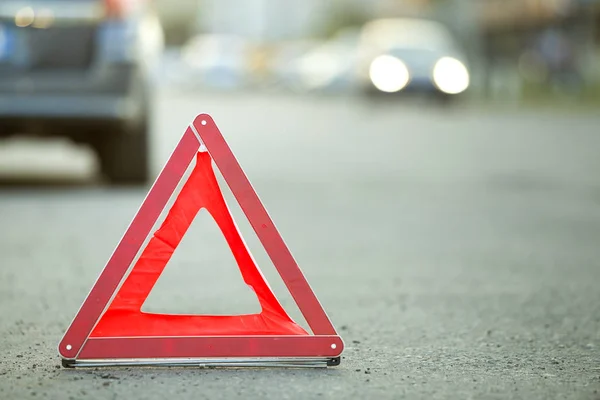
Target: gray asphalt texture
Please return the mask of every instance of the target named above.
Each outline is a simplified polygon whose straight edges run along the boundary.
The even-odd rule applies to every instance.
[[[600,399],[600,116],[544,111],[513,111],[489,108],[449,108],[326,97],[187,94],[162,91],[157,101],[154,128],[154,164],[157,172],[189,122],[200,112],[212,113],[346,344],[341,366],[324,370],[262,370],[136,369],[62,370],[55,347],[146,194],[146,190],[93,185],[41,188],[1,188],[0,206],[0,399],[236,399],[378,398],[463,399]],[[248,312],[255,306],[217,232],[210,224],[194,224],[144,307],[150,310],[208,313]],[[247,224],[240,226],[273,288],[294,317],[300,317]]]

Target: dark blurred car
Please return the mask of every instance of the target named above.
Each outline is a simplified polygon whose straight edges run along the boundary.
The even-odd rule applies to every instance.
[[[157,61],[163,47],[163,32],[157,18],[145,2],[137,0],[0,0],[0,137],[21,133],[67,136],[76,142],[90,144],[98,153],[102,171],[113,183],[143,183],[149,178],[149,127],[152,61]]]
[[[360,87],[368,93],[423,93],[446,99],[454,98],[468,89],[470,82],[470,75],[463,55],[449,31],[442,25],[436,22],[419,19],[383,19],[370,22],[363,27],[359,48],[359,63],[358,78]]]

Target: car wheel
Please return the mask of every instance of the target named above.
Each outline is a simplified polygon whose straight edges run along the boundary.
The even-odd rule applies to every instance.
[[[149,134],[146,123],[134,128],[121,128],[101,136],[99,142],[94,146],[100,159],[101,171],[106,178],[108,178],[111,184],[146,184],[149,178]]]

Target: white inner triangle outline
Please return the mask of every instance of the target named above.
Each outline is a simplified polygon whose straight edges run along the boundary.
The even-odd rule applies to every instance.
[[[245,283],[238,265],[222,232],[210,213],[204,208],[198,212],[148,296],[140,311],[147,313],[178,315],[236,315],[259,314],[262,309],[253,288]]]

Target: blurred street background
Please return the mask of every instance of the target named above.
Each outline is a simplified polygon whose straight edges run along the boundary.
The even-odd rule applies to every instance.
[[[585,0],[0,0],[0,399],[59,398],[276,398],[523,398],[600,399],[600,1]],[[211,113],[261,198],[347,346],[340,366],[326,370],[118,370],[61,370],[57,344],[183,132],[198,113]],[[234,314],[256,311],[256,299],[241,282],[235,263],[213,222],[200,213],[144,306],[144,311]],[[240,229],[278,297],[298,323],[305,323],[239,209],[232,207]]]

